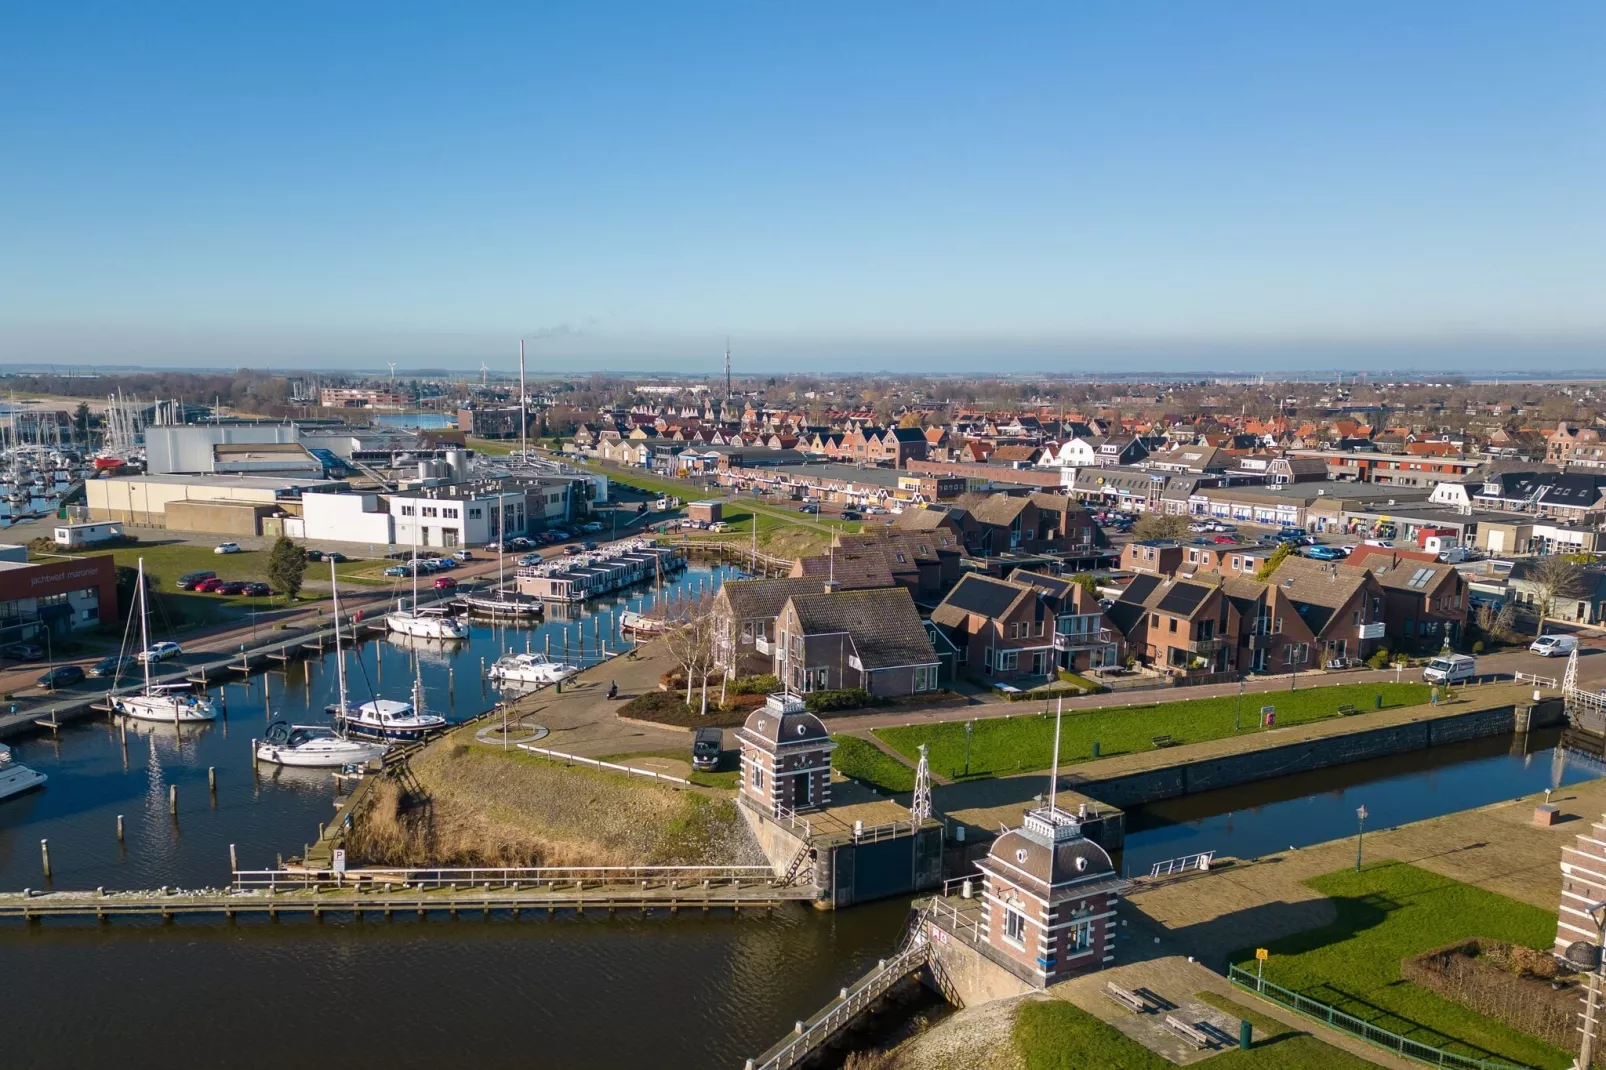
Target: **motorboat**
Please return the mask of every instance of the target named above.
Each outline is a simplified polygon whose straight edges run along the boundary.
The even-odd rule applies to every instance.
[[[326,726],[293,725],[284,721],[277,721],[270,725],[263,739],[258,742],[255,754],[258,760],[289,766],[333,768],[364,764],[383,758],[389,748],[385,742],[366,742],[348,739]]]
[[[153,684],[151,680],[151,658],[141,657],[140,662],[143,672],[143,685],[139,691],[131,694],[108,694],[108,700],[114,711],[136,719],[174,723],[213,721],[218,714],[211,699],[195,693],[192,683]],[[151,650],[142,556],[138,562],[137,592],[142,652]]]
[[[559,661],[554,661],[541,652],[507,653],[490,666],[487,674],[491,681],[543,685],[559,682],[581,670],[579,666]]]
[[[15,761],[9,748],[5,744],[0,744],[0,800],[43,786],[47,780],[47,776]]]
[[[383,740],[416,741],[446,727],[445,717],[421,712],[422,689],[421,678],[415,678],[413,702],[376,698],[352,707],[349,702],[341,644],[338,585],[335,581],[335,562],[330,562],[335,628],[335,660],[337,669],[338,701],[325,709],[344,735]]]
[[[628,631],[637,636],[655,635],[667,630],[667,622],[661,618],[650,617],[635,611],[626,610],[619,616],[619,628],[623,631]]]
[[[420,711],[414,703],[387,699],[374,699],[342,710],[334,705],[327,709],[349,736],[384,740],[410,742],[425,739],[430,733],[443,730],[447,725],[445,718],[439,715]]]

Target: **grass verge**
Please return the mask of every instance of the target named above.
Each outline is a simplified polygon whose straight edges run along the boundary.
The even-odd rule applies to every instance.
[[[711,771],[690,770],[686,778],[696,785],[709,788],[736,790],[741,772],[736,768],[721,768]],[[680,750],[637,751],[603,756],[598,760],[620,764],[629,764],[632,759],[655,757],[679,760],[689,764],[691,756],[690,746]],[[736,752],[728,752],[722,755],[721,766],[734,766],[737,762]]]
[[[1237,1018],[1249,1021],[1260,1036],[1249,1052],[1230,1053],[1222,1065],[1266,1065],[1287,1066],[1294,1070],[1370,1070],[1375,1064],[1324,1042],[1309,1034],[1292,1028],[1272,1017],[1214,992],[1199,992],[1195,998]],[[1249,1057],[1262,1055],[1260,1062]]]
[[[1243,696],[1242,728],[1235,729],[1239,699],[1234,696],[1126,707],[1109,707],[1073,713],[1068,710],[1062,727],[1061,764],[1090,760],[1095,741],[1103,757],[1153,749],[1152,738],[1167,735],[1184,744],[1261,731],[1258,711],[1262,704],[1275,705],[1278,727],[1332,719],[1343,704],[1370,711],[1379,695],[1385,709],[1422,704],[1429,700],[1429,687],[1417,682],[1313,686],[1297,692],[1260,693]],[[1054,719],[1048,712],[976,720],[970,745],[969,776],[993,776],[1046,769],[1052,761]],[[912,762],[921,743],[929,743],[932,768],[945,775],[960,776],[965,768],[966,741],[963,721],[877,729],[875,735]]]
[[[1480,1058],[1492,1055],[1526,1065],[1560,1070],[1571,1058],[1558,1049],[1476,1013],[1401,978],[1400,960],[1469,936],[1487,937],[1535,948],[1549,948],[1555,929],[1555,914],[1403,863],[1391,861],[1368,866],[1358,873],[1346,869],[1304,882],[1332,899],[1338,915],[1333,924],[1270,943],[1266,975],[1273,983],[1298,991],[1382,1028],[1425,1044]],[[1241,964],[1253,959],[1253,948],[1232,956]]]
[[[832,754],[832,766],[843,775],[890,792],[907,792],[913,790],[914,770],[887,754],[865,739],[849,735],[838,734],[831,737],[838,747]]]

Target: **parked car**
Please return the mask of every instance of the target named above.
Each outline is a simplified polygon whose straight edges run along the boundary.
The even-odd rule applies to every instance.
[[[842,520],[847,521],[856,521],[862,519],[861,513],[855,510],[844,510],[840,515]]]
[[[193,591],[209,593],[215,592],[223,586],[226,582],[215,576],[213,576],[200,582],[193,587]]]
[[[816,514],[820,511],[818,505],[811,503],[805,503],[799,507],[799,512],[811,514]]]
[[[522,551],[532,549],[535,545],[529,538],[520,536],[509,539],[509,543],[512,549]]]
[[[1395,548],[1392,540],[1386,539],[1365,539],[1364,545],[1389,549]]]
[[[383,570],[383,575],[393,577],[403,577],[409,575],[412,570],[410,566],[406,565],[396,565],[388,567]]]
[[[52,690],[81,682],[85,679],[85,671],[77,665],[61,665],[51,669],[41,676],[37,682],[40,687]]]
[[[138,664],[137,658],[132,655],[110,655],[93,664],[88,671],[89,676],[99,678],[116,676]]]
[[[472,551],[467,549],[462,549],[454,552],[452,557],[459,561],[465,561],[476,560]]]
[[[233,554],[242,552],[242,548],[236,542],[225,542],[215,547],[213,552],[216,554]]]
[[[542,556],[538,553],[531,553],[520,556],[517,560],[517,563],[522,566],[530,566],[538,564],[543,560]]]
[[[229,581],[224,583],[216,589],[216,593],[227,596],[234,596],[244,594],[247,584],[245,581]]]
[[[323,555],[323,560],[336,563],[337,564],[346,562],[349,558],[337,551],[329,552]]]
[[[1237,537],[1232,535],[1217,535],[1213,537],[1212,542],[1219,545],[1229,545],[1237,543],[1239,541]]]
[[[181,575],[176,582],[176,587],[181,590],[194,590],[200,582],[216,577],[216,573],[211,570],[198,570]]]
[[[580,544],[584,551],[595,551],[599,548],[599,544],[595,541],[587,540]]]
[[[721,755],[723,740],[722,730],[716,727],[705,727],[697,728],[694,738],[692,753],[692,765],[695,770],[710,771],[717,769]]]
[[[259,597],[269,596],[273,593],[270,587],[267,583],[259,582],[247,582],[243,593],[248,596]]]
[[[168,641],[159,641],[137,655],[139,663],[155,663],[171,659],[182,654],[182,649],[179,644]]]
[[[0,656],[21,661],[36,661],[45,657],[46,651],[41,647],[35,644],[23,642],[13,642],[0,647]]]
[[[1347,556],[1340,548],[1328,546],[1317,545],[1308,547],[1304,552],[1304,556],[1311,559],[1321,561],[1337,561],[1342,560]]]
[[[324,559],[324,552],[314,549],[309,549],[305,551],[305,559],[309,562],[322,562]]]
[[[570,543],[563,548],[566,555],[576,555],[582,552],[580,546]]]
[[[573,537],[569,531],[561,528],[553,529],[551,533],[556,541],[565,541]]]
[[[603,530],[604,525],[599,522],[594,521],[581,525],[580,530],[587,533],[596,533]]]
[[[1561,655],[1569,655],[1578,648],[1578,641],[1576,637],[1569,635],[1554,634],[1538,636],[1530,645],[1529,651],[1547,657]]]
[[[454,589],[457,585],[457,581],[454,577],[444,576],[436,579],[433,584],[434,589],[441,590],[447,590]]]

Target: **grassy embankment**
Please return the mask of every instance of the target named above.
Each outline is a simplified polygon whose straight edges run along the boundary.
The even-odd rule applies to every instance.
[[[913,791],[914,769],[887,754],[868,741],[854,736],[838,734],[831,737],[838,747],[832,754],[832,767],[843,775],[887,791],[899,793]]]
[[[1266,979],[1418,1042],[1477,1057],[1495,1056],[1529,1066],[1558,1069],[1569,1065],[1569,1056],[1544,1042],[1482,1016],[1400,977],[1401,960],[1471,936],[1503,940],[1519,945],[1548,950],[1555,932],[1554,914],[1404,863],[1390,861],[1367,866],[1359,873],[1347,869],[1304,882],[1332,899],[1338,915],[1332,924],[1270,943]],[[1252,965],[1253,948],[1233,955],[1239,965]]]
[[[427,748],[411,760],[412,769],[430,797],[428,807],[407,807],[397,784],[388,779],[377,785],[372,804],[358,821],[347,843],[358,859],[379,864],[498,865],[742,864],[753,861],[751,842],[733,802],[622,775],[562,765],[518,751],[462,741],[473,736],[460,732]]]
[[[1261,705],[1275,705],[1277,726],[1282,727],[1336,718],[1340,706],[1351,705],[1362,711],[1372,710],[1379,695],[1384,709],[1427,703],[1431,689],[1420,683],[1316,685],[1296,692],[1254,693],[1243,697],[1241,720],[1236,696],[1177,701],[1128,707],[1107,707],[1067,713],[1063,721],[1060,758],[1062,765],[1091,760],[1093,743],[1099,743],[1101,757],[1153,749],[1152,738],[1168,735],[1180,743],[1191,743],[1262,731],[1259,712]],[[969,755],[969,777],[987,777],[1046,769],[1052,762],[1054,719],[1051,712],[975,720]],[[917,760],[919,744],[929,743],[931,767],[942,775],[964,778],[966,741],[963,721],[876,729],[876,736],[911,763]],[[875,770],[861,767],[852,772],[844,766],[843,773],[890,790],[908,790],[875,780]]]

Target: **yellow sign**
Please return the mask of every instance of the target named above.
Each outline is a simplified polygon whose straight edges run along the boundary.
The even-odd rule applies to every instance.
[[[1257,948],[1255,954],[1256,960],[1264,961],[1269,958],[1269,953],[1267,949],[1263,948]]]

